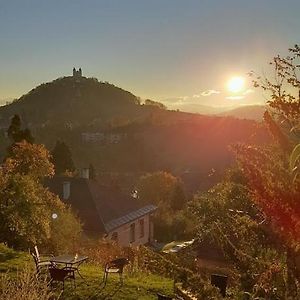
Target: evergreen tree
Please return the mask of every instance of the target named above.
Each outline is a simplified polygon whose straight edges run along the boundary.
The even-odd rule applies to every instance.
[[[11,120],[11,123],[7,131],[8,137],[14,142],[16,142],[19,138],[20,133],[21,129],[21,120],[19,116],[19,115],[15,114]]]
[[[55,173],[56,175],[60,175],[66,172],[67,171],[71,171],[71,172],[75,170],[74,163],[72,159],[72,155],[70,150],[68,146],[63,142],[59,141],[57,141],[55,146],[51,153],[52,157],[52,162],[54,165],[55,169]]]
[[[24,140],[31,144],[35,143],[34,142],[34,139],[29,129],[27,128],[23,130],[21,128],[21,119],[19,115],[15,114],[11,120],[11,123],[7,131],[8,137],[13,141],[11,142],[16,143],[20,142]]]

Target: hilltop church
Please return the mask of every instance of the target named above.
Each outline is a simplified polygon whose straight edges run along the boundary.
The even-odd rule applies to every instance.
[[[82,76],[82,70],[80,67],[77,71],[75,67],[74,66],[73,71],[73,77],[78,79],[79,78],[83,77]]]

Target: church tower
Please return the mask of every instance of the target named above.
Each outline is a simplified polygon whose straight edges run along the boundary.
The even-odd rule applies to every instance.
[[[82,76],[82,70],[83,69],[79,68],[78,72],[74,66],[73,71],[73,77],[78,79],[79,78],[83,77]]]

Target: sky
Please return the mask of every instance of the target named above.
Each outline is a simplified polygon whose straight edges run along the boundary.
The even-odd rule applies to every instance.
[[[4,103],[10,99],[18,98],[39,84],[51,81],[59,77],[71,75],[73,67],[82,68],[84,76],[97,78],[102,81],[108,81],[127,90],[144,99],[148,98],[165,103],[171,109],[191,110],[197,106],[229,106],[264,103],[265,99],[260,91],[253,91],[249,80],[245,74],[252,70],[268,74],[268,62],[277,54],[286,55],[288,48],[299,42],[300,17],[299,19],[300,4],[299,0],[160,0],[25,0],[0,0],[0,102]],[[246,76],[245,87],[240,93],[233,95],[226,87],[226,83],[233,76]]]

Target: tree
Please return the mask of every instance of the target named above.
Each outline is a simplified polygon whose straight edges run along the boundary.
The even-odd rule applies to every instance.
[[[25,141],[32,144],[34,143],[34,139],[29,129],[25,128],[27,129],[22,130],[21,127],[21,120],[19,115],[15,114],[11,119],[11,123],[7,131],[7,134],[10,139],[12,143],[7,149],[7,156],[8,158],[12,154],[12,150],[15,145],[20,142]]]
[[[183,190],[183,186],[182,181],[178,178],[169,173],[165,172],[156,172],[154,173],[149,173],[145,175],[140,178],[137,184],[137,190],[140,200],[146,203],[151,203],[159,206],[160,209],[175,210],[183,208],[186,202],[186,198]]]
[[[34,142],[34,138],[33,138],[29,129],[27,128],[23,130],[21,128],[21,121],[20,116],[16,114],[16,116],[15,114],[11,120],[11,123],[7,131],[8,136],[12,141],[13,143],[17,143],[22,141],[23,140],[28,141],[26,142],[32,143]]]
[[[41,184],[45,178],[50,177],[54,174],[54,168],[49,160],[50,154],[43,145],[31,144],[23,141],[14,145],[11,150],[11,155],[5,160],[0,169],[0,241],[5,242],[12,246],[25,249],[36,244],[43,245],[48,245],[51,238],[63,232],[66,236],[72,233],[72,237],[78,238],[81,230],[81,226],[78,220],[68,208],[61,202],[59,198],[50,192]],[[53,224],[54,220],[52,218],[53,212],[60,217],[59,222],[64,222],[61,217],[69,219],[69,225],[63,224],[56,228]],[[58,245],[54,243],[54,237],[51,246],[52,249],[57,249]],[[61,243],[61,241],[56,241],[56,243]]]
[[[267,94],[269,98],[268,103],[272,111],[265,114],[265,120],[278,147],[266,150],[255,147],[248,148],[242,146],[236,147],[237,157],[244,169],[253,191],[258,204],[262,206],[266,213],[267,217],[272,219],[273,228],[288,242],[297,248],[300,243],[300,232],[298,228],[300,221],[300,212],[297,199],[300,199],[300,178],[294,178],[293,172],[297,172],[297,166],[299,162],[299,152],[300,132],[300,82],[299,78],[300,68],[300,47],[296,44],[293,48],[289,49],[290,55],[285,57],[276,56],[270,64],[274,67],[274,78],[263,78],[256,76],[253,81],[255,87],[261,87]],[[255,76],[252,71],[251,76]],[[259,165],[258,169],[255,168]]]
[[[297,287],[300,282],[300,269],[296,262],[300,244],[300,208],[299,204],[300,194],[300,178],[295,176],[295,166],[299,160],[299,156],[295,155],[293,160],[291,155],[292,151],[300,141],[300,85],[299,76],[300,66],[299,62],[300,56],[300,47],[296,45],[294,48],[289,49],[290,55],[286,57],[276,56],[271,63],[274,68],[274,78],[262,78],[258,75],[253,81],[255,87],[260,87],[267,93],[268,97],[269,111],[265,113],[265,121],[268,126],[276,144],[264,149],[256,146],[242,145],[238,145],[233,148],[235,152],[239,163],[247,180],[249,188],[253,196],[253,200],[263,213],[265,218],[265,223],[269,230],[279,238],[287,254],[288,277],[290,297],[296,298],[299,296]],[[256,75],[252,71],[251,76]]]
[[[69,148],[64,142],[58,141],[57,141],[55,146],[51,153],[52,157],[52,161],[54,165],[55,169],[55,174],[57,175],[61,175],[68,171],[72,172],[75,171],[74,162],[73,164],[72,156],[71,152]]]
[[[11,120],[11,123],[7,131],[8,136],[11,140],[15,141],[20,138],[19,137],[18,135],[19,135],[21,128],[21,120],[19,116],[17,114],[13,116]]]
[[[157,172],[153,173],[150,173],[143,176],[139,179],[136,189],[139,200],[146,204],[154,204],[158,206],[157,212],[154,218],[155,237],[161,241],[169,241],[173,239],[184,238],[190,238],[192,234],[191,226],[190,225],[191,217],[186,208],[186,199],[182,181],[178,178],[167,172]],[[178,230],[179,226],[181,230]]]
[[[239,169],[227,171],[225,179],[207,192],[197,194],[189,206],[197,221],[197,235],[200,242],[207,243],[208,240],[219,247],[232,265],[234,266],[234,271],[240,280],[240,289],[244,292],[250,293],[256,297],[261,297],[269,299],[280,299],[284,297],[286,292],[286,287],[284,283],[284,270],[283,257],[276,249],[268,232],[263,225],[263,215],[260,210],[256,208],[251,199],[251,193],[246,184],[245,177],[244,179]]]
[[[167,109],[165,105],[159,102],[148,99],[145,100],[145,105],[154,107],[165,110]]]

